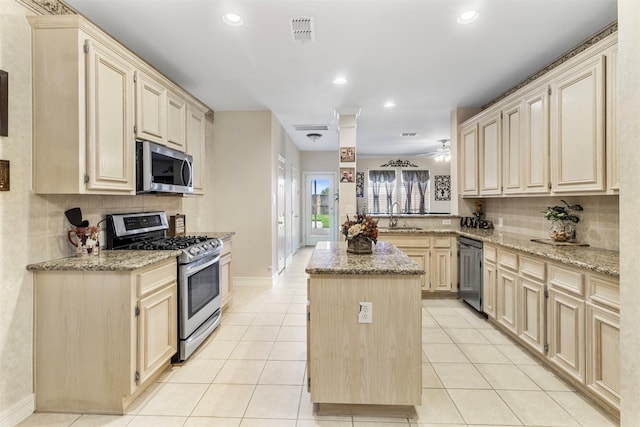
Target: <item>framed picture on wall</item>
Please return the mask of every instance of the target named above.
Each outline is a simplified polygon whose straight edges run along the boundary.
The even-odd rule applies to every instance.
[[[340,162],[355,162],[355,147],[341,147],[340,150]]]
[[[6,71],[0,70],[0,136],[8,136],[8,74]]]
[[[356,198],[360,198],[364,197],[364,172],[356,172]]]
[[[355,172],[354,168],[340,168],[340,182],[343,183],[350,183],[354,182],[354,178]]]

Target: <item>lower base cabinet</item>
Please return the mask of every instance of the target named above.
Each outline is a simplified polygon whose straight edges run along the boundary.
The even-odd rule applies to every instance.
[[[591,303],[587,303],[586,308],[587,329],[586,340],[586,346],[588,350],[586,356],[586,384],[588,388],[612,405],[618,406],[620,401],[620,325],[619,314],[597,306]]]
[[[232,245],[231,238],[223,239],[223,248],[220,260],[220,291],[222,299],[221,304],[223,308],[232,302],[233,279],[232,260]]]
[[[525,277],[519,277],[517,286],[518,300],[517,314],[518,318],[517,325],[517,334],[531,349],[541,354],[544,354],[546,341],[545,324],[546,315],[545,310],[545,284]]]
[[[585,302],[578,298],[553,289],[549,289],[548,311],[547,319],[549,323],[548,328],[548,336],[549,346],[548,359],[559,368],[578,381],[583,383],[585,378],[585,322],[584,318]]]
[[[34,377],[36,411],[51,412],[75,412],[105,414],[123,414],[125,410],[170,364],[170,360],[177,350],[177,265],[174,257],[134,271],[36,271],[35,276],[35,345]]]

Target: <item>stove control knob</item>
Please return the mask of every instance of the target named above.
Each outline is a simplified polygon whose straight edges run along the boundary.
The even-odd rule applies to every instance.
[[[198,251],[196,247],[193,247],[189,249],[189,253],[193,255],[195,255],[199,252]]]

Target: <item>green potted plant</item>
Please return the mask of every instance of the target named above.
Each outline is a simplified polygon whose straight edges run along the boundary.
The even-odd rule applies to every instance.
[[[575,241],[575,225],[581,220],[574,212],[583,211],[582,205],[577,204],[571,205],[564,200],[560,200],[565,206],[558,206],[548,207],[544,212],[545,219],[552,221],[552,226],[549,231],[549,235],[552,240],[560,242],[571,242]]]

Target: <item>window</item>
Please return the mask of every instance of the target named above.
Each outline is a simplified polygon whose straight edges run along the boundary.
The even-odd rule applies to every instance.
[[[369,170],[368,174],[369,176],[367,193],[368,213],[389,214],[393,201],[397,201],[400,205],[400,212],[408,214],[423,214],[428,213],[430,207],[429,202],[430,187],[429,182],[430,175],[428,170],[407,170],[400,169],[396,170]],[[395,179],[397,175],[401,178],[399,180]]]

